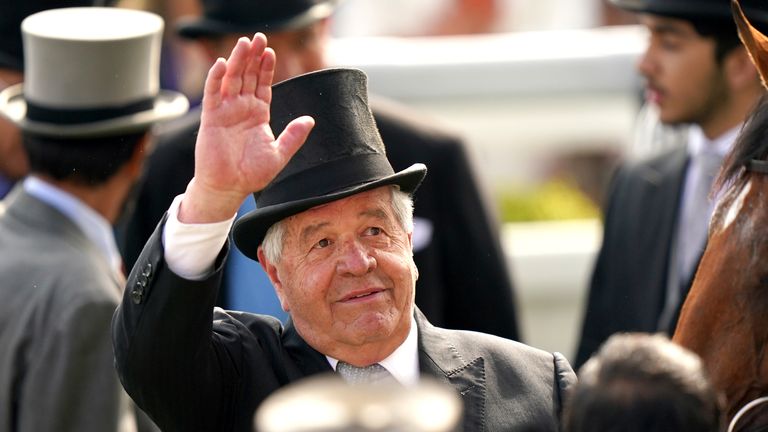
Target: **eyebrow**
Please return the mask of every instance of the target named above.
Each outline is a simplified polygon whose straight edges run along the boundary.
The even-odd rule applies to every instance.
[[[320,222],[320,223],[309,225],[303,228],[300,234],[300,238],[302,242],[304,242],[315,233],[330,224],[329,222]],[[360,217],[370,217],[381,220],[387,220],[388,216],[384,210],[377,208],[372,209],[367,209],[362,211],[357,215]]]
[[[689,32],[688,32],[676,25],[670,23],[662,22],[660,23],[655,23],[649,27],[651,33],[657,34],[662,36],[667,35],[683,37],[691,36]]]

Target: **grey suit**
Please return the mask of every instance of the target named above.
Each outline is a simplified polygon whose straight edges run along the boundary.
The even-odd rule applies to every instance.
[[[99,251],[69,219],[53,208],[28,194],[19,186],[6,199],[6,211],[0,213],[0,248],[3,258],[0,262],[0,373],[0,432],[89,431],[100,432],[121,430],[118,419],[127,412],[129,400],[120,387],[114,367],[108,326],[119,298],[119,284]]]
[[[282,386],[307,376],[332,371],[325,357],[303,341],[290,322],[284,329],[275,318],[245,313],[227,312],[213,308],[227,251],[226,246],[218,258],[216,272],[202,282],[185,280],[166,268],[158,229],[153,234],[131,273],[124,298],[113,320],[113,334],[118,372],[127,391],[164,431],[250,431],[253,412],[267,396]],[[419,364],[422,372],[452,385],[462,396],[465,408],[464,431],[555,431],[567,389],[576,379],[567,361],[559,354],[549,354],[506,339],[478,333],[442,329],[432,326],[417,309]]]

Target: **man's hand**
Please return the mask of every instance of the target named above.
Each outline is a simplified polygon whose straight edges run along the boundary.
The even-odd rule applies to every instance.
[[[275,64],[275,53],[267,44],[266,36],[258,32],[251,40],[240,38],[227,61],[220,57],[208,72],[203,96],[201,123],[195,149],[195,176],[188,186],[179,213],[179,221],[186,223],[204,223],[221,221],[232,217],[247,195],[264,188],[282,169],[291,157],[305,141],[315,121],[310,117],[306,116],[293,120],[276,140],[269,125],[270,116],[271,90]]]

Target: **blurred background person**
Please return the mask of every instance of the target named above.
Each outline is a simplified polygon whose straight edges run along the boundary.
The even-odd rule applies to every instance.
[[[728,0],[611,0],[620,8],[639,13],[641,22],[649,31],[649,44],[636,66],[646,81],[646,100],[658,109],[659,120],[667,125],[689,124],[686,146],[671,147],[647,158],[626,160],[614,173],[605,207],[603,240],[592,275],[575,364],[580,365],[613,333],[628,331],[655,332],[672,332],[705,245],[709,218],[714,205],[708,198],[713,179],[747,116],[764,92],[757,73],[739,39]],[[753,0],[742,4],[757,23],[768,24],[768,3]]]
[[[22,142],[30,164],[30,173],[4,200],[5,210],[0,216],[0,272],[2,301],[0,315],[0,431],[67,431],[90,432],[152,430],[153,425],[135,412],[116,375],[109,326],[125,284],[112,227],[123,210],[129,191],[139,176],[149,140],[149,128],[154,122],[180,116],[188,107],[186,96],[158,89],[162,19],[154,14],[115,8],[80,8],[50,9],[27,17],[22,25],[26,66],[24,83],[6,88],[0,95],[0,113],[22,130]]]
[[[612,335],[600,349],[579,371],[579,380],[565,409],[563,424],[565,432],[660,432],[665,431],[688,432],[715,432],[721,430],[721,403],[706,374],[700,359],[693,353],[671,342],[666,336],[635,333]]]
[[[373,97],[372,108],[377,125],[386,146],[388,157],[395,169],[403,169],[418,161],[430,165],[430,175],[422,185],[415,213],[414,258],[420,272],[415,302],[434,324],[449,328],[475,330],[519,340],[513,288],[498,234],[498,223],[483,196],[461,139],[410,110],[393,102]],[[327,67],[326,52],[329,42],[330,18],[338,6],[335,1],[262,0],[258,1],[206,0],[202,2],[203,15],[181,20],[177,28],[180,36],[197,42],[211,63],[218,57],[226,56],[237,39],[260,31],[265,33],[277,57],[275,82]],[[195,138],[199,124],[199,111],[192,111],[185,119],[159,136],[157,146],[149,161],[135,211],[124,231],[124,256],[130,268],[173,198],[184,191],[193,174]],[[221,304],[228,308],[269,314],[285,320],[286,316],[259,265],[233,249],[228,261]],[[254,206],[250,196],[238,214],[243,214]]]

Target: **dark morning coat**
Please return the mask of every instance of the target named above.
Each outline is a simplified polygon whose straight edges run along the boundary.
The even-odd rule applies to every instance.
[[[332,370],[325,356],[306,345],[289,322],[284,329],[275,318],[245,313],[229,313],[213,308],[227,250],[227,245],[217,260],[215,273],[207,279],[195,282],[180,278],[166,267],[159,235],[162,223],[137,261],[129,278],[124,298],[114,317],[112,328],[117,370],[124,387],[140,407],[144,408],[164,431],[251,431],[253,411],[273,391],[300,378]],[[575,381],[575,376],[566,359],[557,353],[551,354],[505,339],[478,333],[443,329],[432,326],[417,309],[419,365],[422,372],[454,387],[463,399],[465,410],[464,431],[556,431],[566,392]]]
[[[414,258],[420,274],[416,291],[416,303],[432,323],[441,327],[479,331],[516,340],[519,339],[513,289],[500,242],[496,221],[489,210],[471,168],[463,143],[455,136],[430,126],[404,107],[375,98],[372,102],[374,116],[386,147],[388,157],[396,172],[418,162],[427,164],[428,174],[415,195],[415,218],[429,221],[434,228],[431,240],[424,248],[415,251]],[[183,192],[194,173],[194,145],[199,124],[199,112],[192,112],[171,130],[160,134],[155,152],[149,160],[144,182],[139,194],[134,213],[126,226],[121,248],[129,268],[140,252],[149,236],[175,196]]]
[[[642,332],[670,331],[670,329],[658,329],[658,323],[666,298],[671,247],[687,163],[687,151],[684,145],[647,160],[627,163],[617,170],[610,187],[605,214],[603,243],[593,272],[576,360],[577,367],[587,360],[610,335],[617,332],[637,331]]]

